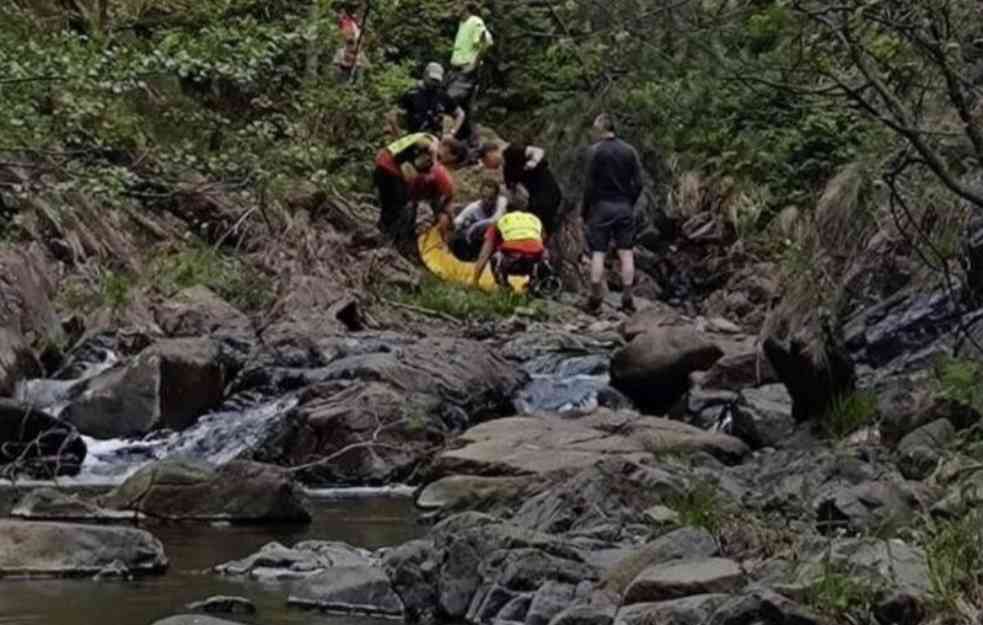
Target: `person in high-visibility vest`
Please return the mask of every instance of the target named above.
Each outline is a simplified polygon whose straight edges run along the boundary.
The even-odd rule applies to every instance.
[[[440,139],[428,133],[414,133],[391,143],[378,152],[375,162],[374,183],[378,193],[380,208],[378,226],[383,235],[399,245],[407,244],[412,251],[415,238],[417,206],[420,201],[428,201],[439,221],[449,223],[453,216],[449,211],[454,192],[454,184],[446,168],[455,166],[466,158],[467,150],[461,143],[451,138]]]
[[[527,210],[529,198],[528,191],[519,184],[511,194],[506,214],[499,219],[494,226],[487,228],[483,247],[476,263],[473,284],[478,287],[483,271],[490,261],[496,282],[501,288],[512,289],[507,278],[513,275],[525,275],[532,276],[537,265],[546,259],[543,224],[537,216]]]

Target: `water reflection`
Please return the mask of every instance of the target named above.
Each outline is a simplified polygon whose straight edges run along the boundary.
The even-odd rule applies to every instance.
[[[36,580],[0,582],[0,625],[150,625],[156,621],[182,612],[185,604],[219,594],[244,596],[255,602],[258,612],[252,617],[237,616],[229,620],[258,625],[374,625],[393,621],[311,613],[285,609],[288,584],[267,584],[223,578],[209,573],[211,566],[248,555],[272,540],[291,545],[303,540],[336,540],[371,549],[400,544],[419,537],[425,530],[416,523],[416,512],[411,499],[403,497],[375,497],[356,499],[320,499],[310,502],[314,521],[310,526],[252,527],[206,527],[174,526],[153,529],[164,545],[172,566],[166,575],[129,582],[78,580]]]

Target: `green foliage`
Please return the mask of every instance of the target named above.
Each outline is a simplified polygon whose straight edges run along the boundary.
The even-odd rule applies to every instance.
[[[873,606],[878,595],[878,589],[866,580],[836,566],[827,559],[823,563],[823,569],[820,576],[810,588],[805,598],[805,603],[820,613],[846,619],[851,613],[858,612],[867,614]]]
[[[669,498],[666,505],[678,513],[681,526],[703,527],[714,535],[718,535],[724,523],[724,513],[717,489],[712,484],[705,482],[696,482],[688,491],[681,495]]]
[[[158,258],[148,272],[148,278],[153,288],[165,296],[170,296],[183,289],[198,286],[206,286],[230,303],[247,312],[259,310],[269,305],[274,295],[272,280],[249,267],[239,258],[222,253],[206,246],[197,246],[176,254]]]
[[[933,523],[930,527],[929,536],[925,547],[929,571],[929,579],[933,591],[943,610],[957,613],[959,603],[968,599],[973,605],[983,598],[983,514],[974,510],[961,518]]]
[[[936,377],[940,385],[940,395],[944,398],[963,403],[977,410],[983,410],[983,364],[976,361],[959,359],[952,357],[944,357],[938,362],[935,368]]]
[[[462,320],[483,321],[497,320],[509,317],[515,313],[517,308],[529,308],[537,315],[543,315],[542,303],[523,294],[512,292],[506,292],[500,289],[490,292],[440,281],[436,278],[426,278],[415,291],[397,293],[395,300],[402,303],[449,315]]]
[[[834,398],[821,423],[824,434],[828,437],[835,440],[841,440],[863,427],[872,423],[877,414],[877,397],[869,392],[856,391],[851,393]]]
[[[102,303],[110,308],[114,313],[123,309],[130,303],[131,299],[132,278],[128,275],[111,271],[107,271],[102,278],[100,288],[100,299]]]

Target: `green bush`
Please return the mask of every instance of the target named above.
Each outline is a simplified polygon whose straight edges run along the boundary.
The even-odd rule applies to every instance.
[[[935,369],[936,376],[940,386],[940,394],[944,398],[960,402],[972,407],[978,411],[983,411],[983,363],[949,357],[940,360]]]

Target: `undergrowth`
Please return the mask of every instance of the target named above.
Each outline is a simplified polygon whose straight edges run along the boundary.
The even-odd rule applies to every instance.
[[[941,387],[940,391],[941,397],[963,403],[979,411],[983,410],[983,363],[951,357],[942,358],[936,365],[935,370],[936,377]]]
[[[871,423],[877,414],[877,398],[872,394],[861,390],[834,397],[821,423],[823,434],[827,437],[834,440],[842,440],[859,429]]]
[[[528,309],[532,317],[541,318],[545,316],[544,306],[542,302],[522,293],[508,292],[500,289],[490,292],[442,281],[435,277],[426,277],[415,290],[402,290],[396,292],[390,297],[400,303],[451,316],[458,319],[484,321],[501,319],[510,317],[520,308]]]

